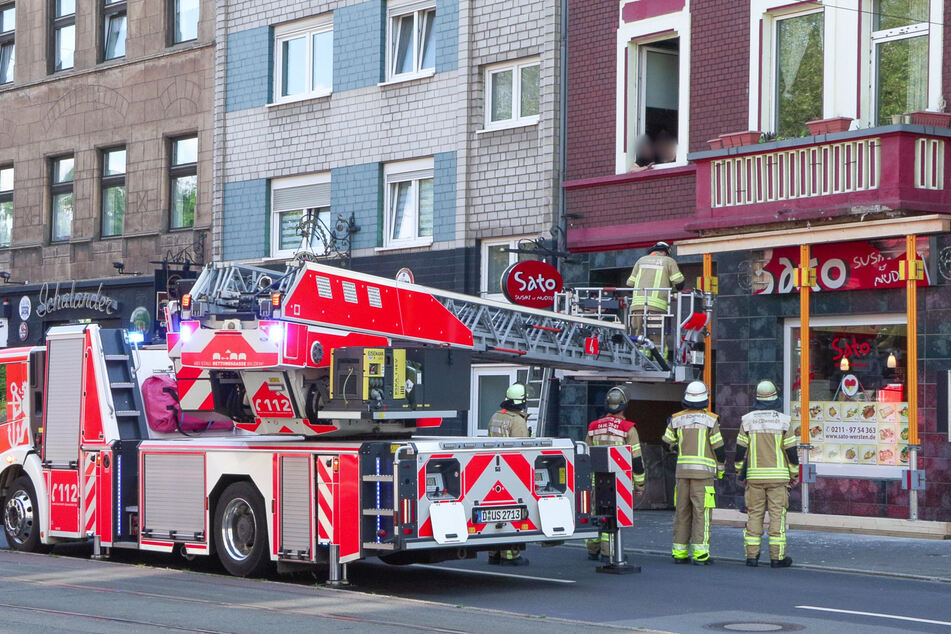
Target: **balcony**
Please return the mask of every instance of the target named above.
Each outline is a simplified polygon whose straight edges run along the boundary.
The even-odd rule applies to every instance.
[[[949,163],[951,129],[917,125],[902,124],[694,153],[687,157],[697,165],[696,218],[686,228],[697,231],[715,231],[755,225],[763,225],[856,215],[876,215],[893,211],[939,213],[951,213],[951,194],[947,182],[946,167]]]

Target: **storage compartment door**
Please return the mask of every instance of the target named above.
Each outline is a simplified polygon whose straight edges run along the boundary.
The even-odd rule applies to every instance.
[[[44,429],[44,462],[52,467],[77,468],[79,455],[79,434],[80,428],[83,339],[79,337],[73,339],[55,339],[48,342],[47,384]]]
[[[312,455],[302,456],[281,456],[281,478],[279,507],[280,511],[280,533],[278,554],[281,558],[305,560],[311,559],[313,545],[313,522],[314,514],[311,464]]]
[[[205,455],[198,453],[148,453],[143,455],[143,515],[141,537],[168,538],[183,541],[204,542],[206,534]]]

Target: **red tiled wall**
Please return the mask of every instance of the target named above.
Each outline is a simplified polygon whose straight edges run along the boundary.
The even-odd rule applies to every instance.
[[[614,173],[615,154],[616,78],[616,33],[619,17],[618,3],[604,0],[569,0],[568,92],[566,142],[567,153],[566,180],[571,180],[610,175]]]
[[[572,227],[593,227],[609,225],[626,225],[639,223],[691,218],[695,207],[695,176],[691,174],[623,184],[566,191],[566,206],[569,213],[581,214],[583,218],[570,220]],[[644,238],[656,240],[664,236]]]

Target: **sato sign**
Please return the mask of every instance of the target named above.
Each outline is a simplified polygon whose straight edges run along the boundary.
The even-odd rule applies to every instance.
[[[816,282],[813,291],[825,291],[904,288],[906,283],[901,278],[899,268],[905,257],[905,241],[901,239],[878,241],[874,243],[867,241],[813,245],[810,266],[816,269]],[[799,265],[799,250],[795,246],[765,251],[754,269],[753,286],[754,294],[783,294],[795,292],[794,271]],[[918,261],[924,263],[923,254],[927,255],[929,248],[928,238],[920,238],[917,249]],[[918,286],[929,286],[931,277],[925,265],[925,279],[918,281]]]
[[[553,307],[555,293],[562,291],[563,283],[561,275],[554,267],[544,262],[531,260],[526,260],[510,266],[502,275],[501,285],[504,296],[513,303],[527,307],[544,309]]]

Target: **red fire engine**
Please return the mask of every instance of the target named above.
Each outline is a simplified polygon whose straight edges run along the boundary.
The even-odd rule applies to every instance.
[[[5,371],[6,407],[0,407],[0,484],[5,536],[15,550],[38,551],[62,541],[92,540],[97,557],[119,548],[217,556],[232,575],[262,574],[273,562],[329,565],[331,582],[346,575],[345,563],[374,555],[394,564],[475,556],[477,551],[595,536],[602,522],[631,525],[630,451],[625,447],[587,449],[582,443],[550,438],[484,438],[412,436],[468,408],[470,362],[517,360],[552,367],[656,376],[660,370],[618,323],[519,307],[365,275],[308,262],[280,272],[243,265],[208,265],[187,296],[167,307],[167,346],[140,346],[128,333],[88,324],[52,327],[44,347],[0,350],[0,365]]]

